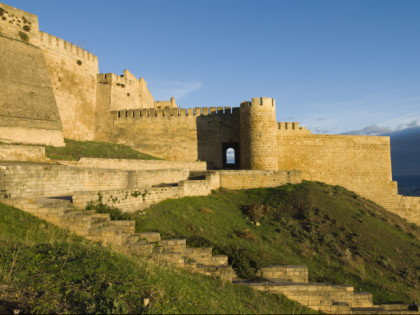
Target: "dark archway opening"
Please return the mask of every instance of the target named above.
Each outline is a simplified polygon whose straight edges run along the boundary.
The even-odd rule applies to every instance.
[[[223,165],[223,169],[238,169],[240,168],[239,161],[240,161],[239,156],[239,143],[235,142],[230,142],[228,143],[222,143]]]

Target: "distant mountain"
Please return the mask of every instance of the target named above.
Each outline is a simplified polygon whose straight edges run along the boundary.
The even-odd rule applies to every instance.
[[[391,140],[391,151],[392,167],[394,176],[420,176],[420,127],[413,127],[397,131],[380,134],[384,136],[390,136]],[[418,183],[419,187],[420,183]]]

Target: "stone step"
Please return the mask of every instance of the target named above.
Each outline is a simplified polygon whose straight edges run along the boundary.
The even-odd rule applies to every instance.
[[[187,247],[186,246],[186,239],[164,239],[159,242],[159,245],[164,246],[173,246],[178,245]]]
[[[186,261],[184,257],[182,252],[163,252],[165,253],[154,254],[154,257],[159,260],[163,260],[171,264],[176,265],[182,267],[182,265],[184,265]]]
[[[150,244],[154,246],[155,245],[150,243],[145,239],[141,238],[137,235],[131,235],[127,240],[127,245],[131,246],[132,245],[137,245]]]
[[[187,248],[186,248],[185,252],[188,256],[189,257],[193,258],[198,257],[211,257],[212,255],[212,248],[210,247],[205,247],[199,248],[189,247]]]
[[[67,209],[67,211],[65,210],[61,216],[64,217],[82,216],[93,215],[102,215],[104,214],[99,214],[94,210],[71,210]],[[109,215],[106,214],[104,215],[109,217]]]
[[[154,245],[149,243],[141,244],[142,243],[137,243],[135,244],[129,244],[131,245],[127,246],[127,250],[131,253],[136,255],[147,256],[151,256],[153,252],[153,249]]]
[[[361,292],[357,293],[354,293],[353,296],[353,300],[351,304],[351,305],[353,308],[372,307],[373,305],[373,297],[371,293],[367,292]]]
[[[399,305],[393,304],[389,305],[374,305],[373,307],[351,308],[351,313],[354,314],[420,314],[418,307],[414,306],[410,306],[402,304]]]
[[[159,241],[154,249],[154,252],[158,254],[175,252],[184,254],[184,253],[186,249],[186,240],[184,239],[167,239]]]
[[[133,220],[111,220],[109,223],[111,226],[122,231],[132,233],[130,234],[134,234],[135,230],[135,221]]]
[[[161,237],[160,233],[156,232],[143,232],[135,234],[137,235],[141,238],[145,239],[149,242],[157,242],[161,241]]]
[[[197,264],[196,267],[191,270],[193,272],[203,274],[208,276],[217,277],[224,281],[232,282],[232,279],[237,276],[231,266],[227,265],[228,266],[208,266]]]

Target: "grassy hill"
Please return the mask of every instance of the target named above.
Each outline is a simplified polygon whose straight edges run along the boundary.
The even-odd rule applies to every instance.
[[[18,309],[24,313],[189,313],[273,313],[298,314],[312,311],[283,297],[255,291],[249,288],[237,286],[214,279],[165,266],[161,266],[130,256],[123,255],[68,233],[17,209],[0,204],[0,312]],[[146,307],[143,299],[150,299],[150,304]]]
[[[222,190],[205,197],[194,197],[165,201],[132,215],[136,222],[136,230],[141,231],[158,231],[166,238],[179,237],[186,237],[188,245],[213,247],[215,253],[226,254],[240,276],[247,278],[254,278],[258,276],[258,267],[276,264],[303,264],[309,267],[310,281],[353,285],[356,290],[373,292],[375,303],[404,302],[420,301],[420,232],[419,228],[388,212],[377,205],[341,187],[312,182],[305,182],[298,185],[290,185],[276,188],[235,191]],[[251,222],[258,222],[257,226]]]
[[[159,158],[145,154],[135,150],[128,146],[103,142],[85,141],[78,141],[67,139],[65,139],[65,147],[60,147],[46,146],[45,148],[47,157],[51,159],[60,160],[76,160],[81,157],[102,158],[134,159],[143,159],[147,160]]]
[[[236,191],[221,190],[204,197],[191,197],[161,202],[148,209],[129,214],[101,205],[97,207],[99,211],[111,213],[113,218],[135,218],[137,231],[159,231],[165,238],[186,237],[190,246],[212,246],[215,253],[226,254],[240,276],[246,278],[258,278],[260,267],[275,264],[304,264],[309,267],[310,281],[353,285],[357,290],[373,292],[375,303],[408,302],[420,301],[420,229],[376,205],[341,187],[312,182],[273,188]],[[282,297],[254,291],[248,288],[223,283],[217,280],[122,255],[77,237],[13,208],[0,205],[0,304],[26,311],[50,313],[70,312],[75,313],[125,313],[129,312],[172,313],[308,313],[307,309]],[[150,306],[144,307],[143,299],[151,299]]]

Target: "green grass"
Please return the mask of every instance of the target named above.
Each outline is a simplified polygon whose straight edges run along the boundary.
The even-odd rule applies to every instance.
[[[6,290],[0,289],[0,306],[5,304],[10,310],[17,309],[24,313],[212,313],[307,313],[312,311],[281,296],[274,295],[227,283],[223,283],[219,280],[156,264],[131,256],[126,256],[78,237],[14,208],[0,204],[0,287],[9,286]],[[150,305],[145,307],[143,301],[147,298],[151,300]]]
[[[78,141],[67,139],[65,139],[65,147],[60,147],[46,146],[45,148],[47,157],[51,159],[60,160],[76,160],[82,157],[99,158],[133,159],[143,159],[145,160],[160,159],[149,155],[142,153],[124,145],[101,142],[85,141]]]
[[[205,197],[191,197],[175,200],[167,200],[142,211],[147,214],[134,213],[131,217],[136,220],[136,231],[158,231],[166,238],[177,237],[186,237],[189,245],[212,246],[215,253],[229,254],[229,261],[241,277],[256,278],[260,267],[270,265],[304,264],[309,267],[310,281],[353,285],[356,291],[368,291],[373,294],[375,303],[405,302],[420,301],[420,229],[376,205],[341,187],[312,182],[305,182],[298,185],[290,185],[276,188],[235,191],[222,190]],[[252,225],[250,215],[255,221],[255,216],[260,216],[260,226]],[[255,204],[254,211],[248,210]]]

